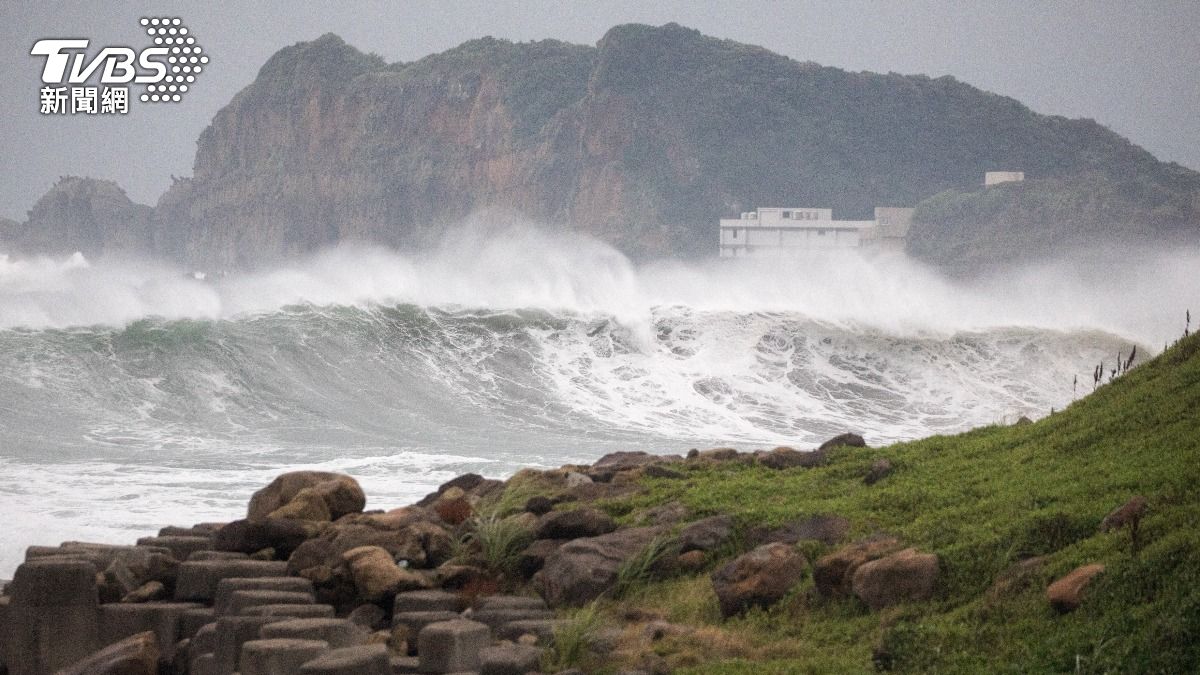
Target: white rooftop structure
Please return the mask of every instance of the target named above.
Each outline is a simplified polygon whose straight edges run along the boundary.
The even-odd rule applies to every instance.
[[[761,207],[753,211],[743,213],[737,218],[719,220],[719,252],[721,257],[783,257],[798,251],[818,249],[842,249],[872,246],[902,249],[913,209],[882,207],[876,209],[874,220],[833,220],[832,209],[804,207]]]
[[[984,185],[989,186],[1011,182],[1022,182],[1024,179],[1024,173],[1021,171],[990,171],[985,173]]]

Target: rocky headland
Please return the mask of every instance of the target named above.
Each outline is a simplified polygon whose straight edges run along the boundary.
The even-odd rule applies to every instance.
[[[909,239],[909,254],[943,268],[961,271],[1034,259],[1114,238],[1135,243],[1194,242],[1200,227],[1200,173],[1164,162],[1094,121],[1041,115],[1016,102],[951,78],[846,72],[670,25],[616,25],[593,47],[549,40],[522,44],[484,37],[410,63],[386,63],[331,34],[281,49],[264,64],[256,79],[219,111],[198,139],[192,176],[178,179],[153,207],[129,204],[109,183],[63,179],[18,226],[0,224],[6,247],[26,252],[82,251],[87,257],[116,251],[149,254],[208,270],[259,267],[349,240],[411,250],[439,240],[450,226],[481,212],[487,221],[515,218],[592,235],[635,259],[715,256],[717,219],[765,205],[831,207],[839,218],[870,218],[874,206],[922,206]],[[1022,170],[1028,183],[979,190],[988,170]]]

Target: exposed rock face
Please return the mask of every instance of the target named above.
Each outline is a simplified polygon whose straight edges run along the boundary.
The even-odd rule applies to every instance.
[[[107,253],[128,253],[149,252],[152,248],[152,207],[133,203],[121,188],[111,181],[74,177],[63,177],[36,202],[24,223],[18,225],[9,221],[0,228],[0,240],[20,251],[55,254],[69,254],[78,251],[89,257]]]
[[[899,539],[887,536],[880,536],[851,544],[819,559],[814,566],[814,584],[819,593],[826,597],[843,597],[850,594],[854,575],[859,566],[888,554],[900,548]]]
[[[365,505],[365,494],[355,479],[347,475],[328,472],[310,471],[298,471],[282,474],[252,496],[248,509],[247,519],[254,521],[272,517],[318,520],[336,519],[348,514],[361,512]],[[324,508],[310,503],[314,500],[324,502]],[[292,500],[297,500],[297,504],[291,505]]]
[[[1089,586],[1093,579],[1105,571],[1105,564],[1093,564],[1081,566],[1049,585],[1046,591],[1048,601],[1055,610],[1061,613],[1066,613],[1077,609],[1082,602],[1085,589]]]
[[[719,602],[722,615],[728,617],[741,613],[754,606],[767,607],[778,601],[803,578],[808,566],[807,561],[801,553],[791,546],[779,543],[774,543],[761,546],[737,558],[712,574],[712,583]]]
[[[584,604],[599,597],[615,584],[620,565],[648,545],[659,532],[658,528],[645,527],[621,530],[596,537],[577,539],[567,543],[548,555],[542,570],[533,577],[538,591],[551,607]]]
[[[939,560],[937,555],[920,553],[915,549],[911,548],[862,564],[854,572],[852,586],[854,594],[872,609],[876,611],[905,601],[929,599],[932,595],[939,575]]]
[[[1147,177],[1163,190],[1185,195],[1200,181],[1195,172],[1172,168],[1094,122],[1046,117],[950,78],[853,73],[806,63],[671,24],[660,27],[625,25],[612,28],[594,48],[551,41],[521,44],[483,38],[409,64],[389,64],[360,52],[331,34],[283,49],[266,62],[255,81],[218,113],[199,139],[193,177],[177,181],[158,202],[149,233],[148,209],[107,200],[74,201],[53,190],[25,224],[56,223],[29,244],[74,250],[152,243],[155,252],[209,268],[253,266],[343,241],[368,241],[408,249],[437,240],[446,226],[480,210],[493,220],[513,215],[589,233],[636,257],[713,255],[715,219],[766,204],[830,204],[843,218],[867,217],[876,205],[909,205],[950,188],[975,185],[984,171],[1000,166],[1019,167],[1034,177],[1086,174]],[[138,217],[110,217],[119,210]]]

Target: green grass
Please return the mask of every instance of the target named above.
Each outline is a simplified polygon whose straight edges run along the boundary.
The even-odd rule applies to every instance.
[[[533,533],[523,524],[517,520],[503,517],[498,513],[476,515],[471,521],[469,541],[478,547],[479,553],[489,570],[509,576],[515,576],[515,569],[521,553],[533,540]]]
[[[939,436],[877,449],[839,449],[824,468],[777,471],[735,463],[686,466],[684,479],[645,479],[646,493],[604,506],[628,519],[648,507],[679,499],[698,516],[731,513],[741,526],[776,525],[815,514],[838,514],[851,520],[853,537],[885,531],[941,558],[941,584],[935,599],[872,613],[855,600],[825,601],[813,594],[810,580],[773,608],[721,623],[706,574],[640,586],[637,594],[626,601],[675,621],[715,629],[733,645],[724,653],[683,641],[652,645],[655,652],[686,673],[813,672],[872,672],[872,650],[879,644],[891,655],[894,671],[915,673],[1002,672],[1162,673],[1195,672],[1200,668],[1200,448],[1200,336],[1194,336],[1059,413],[1031,425],[981,428],[958,436]],[[1108,565],[1076,612],[1059,617],[1043,597],[1047,582],[1090,561]],[[1141,525],[1142,549],[1134,556],[1127,531],[1099,533],[1100,520],[1111,510],[1138,494],[1148,497],[1150,507]],[[1006,594],[987,593],[1000,572],[1030,555],[1046,555],[1046,562],[1025,587]],[[873,460],[887,457],[897,466],[893,474],[872,487],[861,482]],[[606,610],[613,618],[628,607],[612,602]],[[821,548],[809,544],[805,553],[816,557]]]

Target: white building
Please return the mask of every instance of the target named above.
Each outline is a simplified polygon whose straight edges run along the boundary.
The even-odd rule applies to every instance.
[[[1022,182],[1024,179],[1024,173],[1021,171],[990,171],[985,173],[985,178],[984,185],[989,186],[1012,182]]]
[[[873,247],[902,249],[913,209],[882,207],[876,209],[876,220],[854,221],[832,219],[832,209],[797,207],[789,208],[771,207],[743,213],[737,218],[719,220],[719,253],[721,257],[778,257],[805,250]]]

